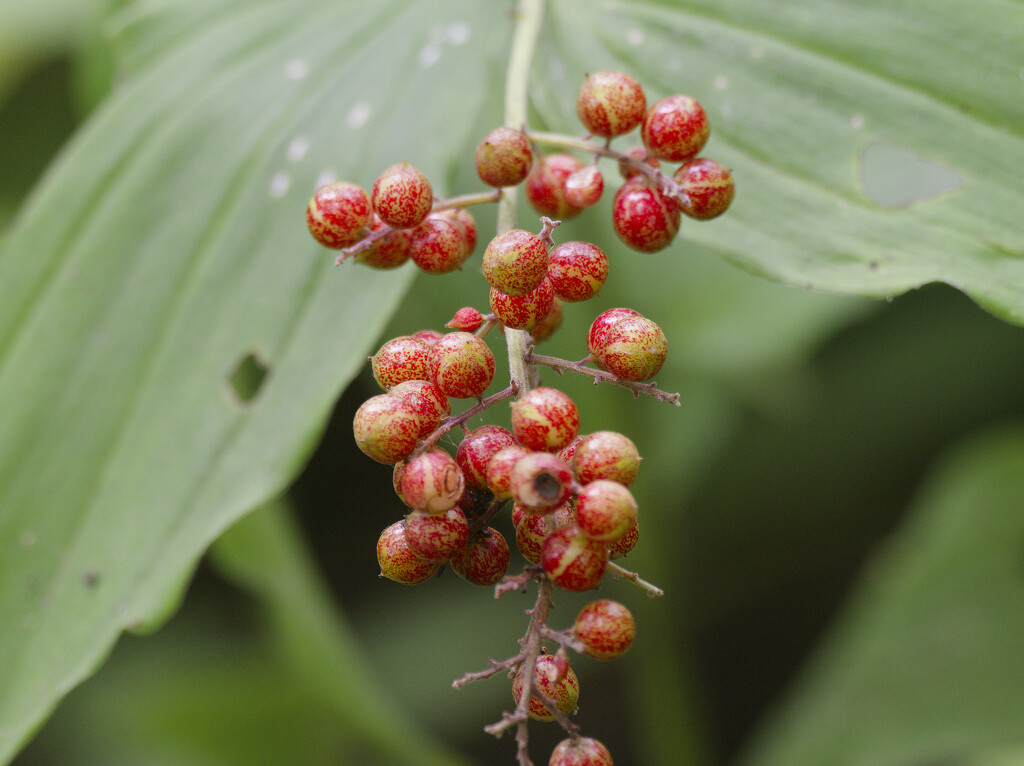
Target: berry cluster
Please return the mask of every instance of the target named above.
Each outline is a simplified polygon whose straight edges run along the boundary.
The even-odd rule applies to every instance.
[[[537,367],[568,370],[679,405],[677,395],[660,391],[650,380],[663,366],[669,346],[658,324],[630,308],[610,308],[595,317],[585,339],[588,355],[578,362],[534,354],[534,345],[559,328],[564,303],[578,303],[596,297],[608,277],[608,257],[597,245],[581,241],[555,242],[552,235],[560,221],[598,202],[605,184],[595,161],[602,156],[616,159],[626,180],[616,195],[612,216],[620,238],[634,249],[653,252],[672,242],[682,214],[712,219],[726,210],[735,192],[728,169],[696,156],[708,138],[708,121],[700,104],[688,96],[670,96],[648,109],[641,85],[621,72],[589,74],[579,92],[576,112],[591,135],[608,139],[603,143],[504,127],[491,131],[476,148],[475,163],[481,181],[500,190],[438,201],[424,175],[406,163],[390,166],[375,182],[370,195],[352,183],[333,183],[318,190],[306,209],[309,229],[319,242],[374,268],[395,268],[410,259],[426,272],[438,274],[460,268],[474,248],[478,233],[466,206],[502,199],[501,189],[523,183],[527,200],[543,215],[539,233],[507,226],[485,246],[480,269],[490,288],[488,314],[468,305],[457,310],[446,325],[449,332],[426,330],[388,340],[370,359],[374,378],[384,392],[365,401],[352,421],[356,443],[372,460],[392,466],[392,484],[407,513],[382,531],[376,547],[382,577],[407,585],[423,584],[447,566],[470,584],[495,587],[496,597],[537,585],[538,597],[518,654],[455,681],[455,687],[508,671],[516,710],[485,729],[496,735],[516,726],[520,764],[528,764],[526,720],[557,721],[569,735],[552,753],[549,766],[590,766],[613,763],[607,749],[566,717],[576,711],[580,684],[568,661],[569,649],[598,660],[615,659],[631,647],[637,627],[627,607],[606,598],[585,605],[570,628],[557,632],[546,625],[554,588],[577,593],[599,587],[609,572],[659,596],[661,591],[613,561],[631,551],[639,538],[638,506],[630,489],[642,460],[635,444],[624,434],[603,430],[580,434],[580,415],[574,400],[557,388],[536,385]],[[504,330],[513,377],[509,387],[485,397],[495,375],[495,358],[484,337],[498,326]],[[526,562],[521,573],[509,574],[513,554],[496,520],[509,504],[516,550]],[[511,401],[508,425],[470,425],[470,421],[506,399]],[[622,154],[609,149],[610,140],[639,126],[645,148]],[[593,154],[589,165],[566,153],[537,158],[539,142]],[[659,170],[659,160],[683,163],[670,179]],[[439,443],[460,433],[454,455]],[[476,402],[453,415],[452,399]]]

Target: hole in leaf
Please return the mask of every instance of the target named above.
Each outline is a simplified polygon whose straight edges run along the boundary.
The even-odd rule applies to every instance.
[[[950,168],[928,160],[905,148],[875,141],[863,148],[859,160],[860,180],[865,193],[873,202],[887,208],[898,208],[933,199],[962,187],[965,183],[963,178]]]
[[[229,387],[235,401],[240,406],[250,405],[257,396],[262,388],[269,373],[269,367],[254,354],[250,352],[238,362],[228,378]]]

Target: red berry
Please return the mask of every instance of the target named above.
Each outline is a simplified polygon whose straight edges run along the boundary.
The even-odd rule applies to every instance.
[[[373,208],[384,222],[395,228],[412,228],[421,223],[429,213],[433,204],[433,194],[431,186],[426,177],[415,167],[403,162],[387,168],[374,183],[371,196]]]
[[[621,241],[631,248],[643,252],[655,252],[669,246],[678,232],[681,216],[678,203],[647,183],[645,179],[639,177],[623,183],[613,199],[613,226]]]
[[[660,168],[660,163],[657,158],[650,156],[645,147],[635,147],[624,153],[637,162],[644,163],[655,169]],[[620,160],[619,163],[619,170],[622,177],[626,180],[642,175],[641,170],[639,170],[630,163]]]
[[[575,470],[573,466],[574,456],[580,445],[587,435],[579,435],[557,453],[557,457],[567,464]]]
[[[529,332],[537,328],[551,312],[554,306],[555,295],[551,282],[545,276],[536,289],[522,296],[510,296],[492,287],[489,294],[489,305],[498,320],[508,328],[525,330]]]
[[[635,523],[631,530],[624,536],[618,540],[613,542],[608,545],[609,558],[618,558],[627,554],[633,549],[638,541],[639,535],[639,525]]]
[[[540,564],[556,586],[570,592],[579,592],[598,587],[606,569],[608,560],[608,552],[604,544],[588,538],[575,524],[557,529],[546,538],[541,553]]]
[[[576,514],[577,525],[589,538],[605,543],[610,543],[625,536],[637,522],[637,504],[631,492],[623,485],[607,479],[598,479],[585,485],[577,497]]]
[[[530,450],[551,452],[559,450],[575,438],[579,428],[579,415],[577,407],[570,397],[557,389],[546,387],[538,387],[527,392],[512,405],[511,412],[512,430],[518,442]]]
[[[613,308],[603,312],[594,319],[588,332],[587,341],[587,348],[592,354],[596,347],[604,345],[604,336],[622,319],[629,316],[641,316],[638,312],[627,308]]]
[[[518,505],[532,512],[544,514],[553,511],[568,499],[571,493],[571,486],[573,475],[569,467],[555,456],[546,452],[535,452],[520,459],[513,468],[510,475],[510,483],[513,497]]]
[[[686,95],[672,95],[658,101],[648,111],[641,126],[641,138],[650,153],[660,159],[675,162],[683,162],[698,154],[707,141],[710,130],[707,116],[701,104],[695,99]]]
[[[413,337],[419,338],[428,344],[428,346],[433,346],[436,341],[443,337],[443,333],[430,329],[422,330],[413,333]]]
[[[431,212],[427,220],[434,219],[443,221],[452,225],[458,234],[460,243],[459,254],[460,264],[466,260],[472,253],[477,241],[477,229],[475,221],[469,213],[463,208]]]
[[[580,440],[571,461],[572,468],[580,483],[586,484],[597,479],[608,479],[629,487],[635,479],[639,469],[641,459],[634,442],[624,435],[614,431],[598,431]]]
[[[731,203],[735,194],[735,186],[730,170],[714,160],[699,157],[690,160],[679,167],[672,178],[689,197],[691,207],[682,209],[688,216],[702,220],[712,219],[724,213]]]
[[[392,229],[389,233],[374,242],[368,249],[358,252],[354,257],[355,262],[378,269],[385,270],[399,267],[409,260],[410,254],[411,232],[404,229]],[[386,225],[375,213],[370,233],[376,232]]]
[[[400,383],[411,380],[425,380],[429,377],[428,360],[430,348],[423,340],[410,336],[400,336],[386,342],[371,359],[371,367],[374,379],[385,390]]]
[[[559,245],[550,252],[548,263],[548,277],[557,296],[563,300],[573,302],[587,300],[597,295],[608,276],[608,261],[604,252],[596,246],[586,242],[570,241]]]
[[[590,164],[570,174],[566,179],[564,189],[566,201],[573,207],[584,209],[595,205],[601,198],[604,187],[603,177],[596,164]]]
[[[513,515],[515,520],[516,509],[520,509],[520,513],[523,514],[522,520],[515,526],[517,547],[524,558],[532,563],[539,563],[543,543],[550,531],[549,526],[553,526],[548,516],[529,512],[517,505],[513,510]]]
[[[565,183],[570,174],[582,168],[584,164],[574,156],[566,154],[555,154],[544,157],[534,165],[525,182],[524,192],[528,202],[538,213],[562,220],[574,217],[583,209],[572,206],[565,198]]]
[[[430,435],[440,424],[441,420],[449,415],[451,410],[447,397],[432,383],[426,380],[410,380],[395,385],[388,390],[389,395],[402,398],[412,405],[422,420],[419,438],[423,439]]]
[[[468,485],[481,489],[488,489],[487,468],[492,457],[505,447],[516,446],[515,438],[509,430],[496,425],[483,425],[466,433],[459,445],[456,455],[456,460],[463,472]]]
[[[500,581],[507,573],[511,557],[510,550],[503,536],[495,529],[488,527],[465,547],[457,551],[451,558],[452,569],[462,578],[473,584],[484,586],[492,585]]]
[[[556,295],[553,299],[552,306],[548,313],[529,333],[536,344],[545,340],[554,332],[561,327],[563,319],[563,304]]]
[[[439,564],[426,561],[415,556],[410,549],[406,540],[403,521],[398,521],[386,528],[379,537],[377,545],[377,558],[381,569],[380,576],[408,585],[421,583],[435,575],[440,568]]]
[[[482,271],[489,284],[495,289],[509,296],[523,296],[537,288],[546,275],[548,267],[548,252],[543,240],[530,232],[519,229],[512,229],[493,238],[485,250],[482,263]]]
[[[365,229],[370,225],[373,213],[367,193],[357,185],[345,182],[336,182],[324,186],[317,190],[308,204],[306,212],[307,225],[312,236],[321,244],[327,247],[338,249],[355,243],[363,237]]]
[[[607,138],[622,135],[632,130],[643,120],[646,108],[646,99],[642,86],[634,79],[620,72],[606,71],[587,75],[579,91],[576,104],[577,116],[590,133]]]
[[[431,347],[428,360],[430,377],[437,387],[447,396],[457,398],[473,398],[481,396],[493,380],[495,369],[495,357],[485,342],[471,333],[463,332],[453,332],[444,336]]]
[[[581,610],[574,623],[574,631],[577,637],[584,645],[586,654],[592,658],[604,660],[620,657],[629,649],[635,638],[636,626],[633,616],[625,606],[615,601],[602,599],[590,603]]]
[[[657,324],[643,316],[625,317],[614,323],[609,331],[602,334],[590,350],[597,364],[623,380],[634,381],[645,381],[657,374],[665,360],[668,350],[667,341],[662,330]]]
[[[431,217],[412,229],[409,254],[414,263],[422,270],[430,274],[444,274],[460,269],[464,259],[465,240],[454,223],[440,217]]]
[[[565,673],[560,671],[558,660],[552,655],[543,654],[537,657],[533,683],[534,687],[552,701],[560,711],[568,715],[576,710],[579,693],[579,684],[577,676],[570,667]],[[528,706],[528,716],[539,721],[552,721],[554,717],[547,709],[543,702],[536,696],[531,696]],[[518,706],[522,693],[524,684],[521,670],[515,678],[513,685],[513,699]]]
[[[442,563],[450,560],[453,555],[467,545],[469,534],[469,526],[465,515],[460,508],[454,507],[442,513],[430,514],[418,511],[411,512],[405,519],[404,532],[409,549],[417,557],[433,563]]]
[[[516,463],[524,457],[530,454],[530,450],[518,445],[503,448],[496,452],[487,464],[486,475],[487,486],[497,500],[507,500],[512,498],[511,483],[511,473]]]
[[[404,459],[415,449],[424,420],[411,403],[402,398],[384,394],[370,398],[360,406],[354,417],[353,430],[357,446],[372,459],[385,464],[394,464]]]
[[[548,766],[613,766],[612,756],[608,750],[602,743],[595,739],[587,737],[567,738],[558,743],[552,753]]]
[[[469,332],[474,332],[481,327],[484,322],[484,317],[479,311],[471,307],[463,307],[455,312],[452,319],[444,327]]]
[[[524,180],[530,171],[533,160],[530,144],[525,135],[519,131],[504,126],[491,131],[476,148],[475,163],[478,175],[485,184],[496,187],[504,187],[517,185]]]
[[[465,489],[465,481],[461,470],[454,459],[442,449],[427,451],[409,462],[401,476],[400,495],[407,505],[415,509],[429,514],[442,513],[452,508],[457,504]]]

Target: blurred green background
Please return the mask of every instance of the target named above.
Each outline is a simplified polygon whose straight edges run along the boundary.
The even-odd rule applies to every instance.
[[[986,313],[961,293],[938,283],[883,301],[785,287],[741,271],[686,237],[655,256],[628,252],[614,240],[605,198],[596,210],[558,228],[557,239],[585,238],[606,247],[611,261],[610,281],[594,302],[566,307],[565,323],[542,352],[576,360],[591,317],[609,306],[633,306],[665,328],[672,349],[658,384],[682,394],[679,410],[616,389],[543,374],[577,400],[585,430],[616,429],[631,435],[645,459],[635,490],[642,514],[642,541],[626,563],[667,591],[655,602],[620,582],[607,582],[600,594],[627,602],[640,625],[634,650],[618,662],[576,661],[582,688],[578,724],[610,746],[617,764],[994,766],[1024,763],[1024,359],[1024,331]],[[387,468],[370,463],[351,442],[351,415],[377,387],[365,368],[340,398],[318,445],[283,497],[237,523],[203,560],[177,613],[153,635],[124,635],[99,673],[71,692],[14,763],[23,766],[66,764],[230,765],[261,764],[512,763],[514,745],[480,730],[511,704],[508,682],[498,677],[454,692],[450,680],[515,652],[530,601],[517,593],[497,601],[449,573],[413,590],[378,580],[373,551],[378,532],[402,514]],[[16,211],[66,141],[109,91],[115,71],[99,31],[101,8],[64,5],[43,26],[26,25],[0,62],[0,229],[12,226]],[[485,293],[476,267],[442,278],[417,276],[399,313],[381,335],[359,340],[371,349],[388,337],[441,326],[464,303],[484,309]],[[864,185],[903,204],[933,194],[935,165],[907,168],[891,158],[864,167]],[[567,627],[591,593],[557,597],[554,627]],[[537,763],[561,736],[551,726],[533,725],[531,750]],[[451,167],[444,185],[456,191],[477,187],[470,162]],[[480,231],[494,230],[493,211],[479,212]],[[508,423],[498,406],[485,422]]]

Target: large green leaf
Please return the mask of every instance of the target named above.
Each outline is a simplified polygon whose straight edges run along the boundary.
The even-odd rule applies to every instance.
[[[1024,584],[1021,572],[1021,543],[1024,533],[1024,433],[1017,429],[989,434],[961,448],[938,468],[905,526],[875,558],[846,611],[788,703],[752,747],[743,762],[758,766],[868,766],[938,763],[1002,762],[980,756],[1022,745],[1024,667],[1020,662],[1024,617]]]

